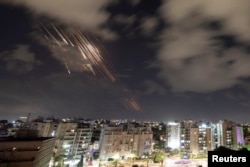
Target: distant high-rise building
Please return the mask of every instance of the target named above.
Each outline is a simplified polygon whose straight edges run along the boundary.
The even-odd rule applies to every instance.
[[[240,125],[236,125],[235,128],[236,133],[236,137],[235,148],[238,149],[242,148],[246,143],[244,136],[243,128],[244,127]]]
[[[171,148],[172,149],[178,149],[179,151],[180,147],[180,123],[178,122],[168,122],[167,125],[167,147]]]
[[[199,122],[191,120],[184,120],[180,122],[172,122],[168,123],[168,129],[167,127],[168,137],[168,147],[175,149],[178,149],[181,153],[182,155],[196,157],[200,155],[204,155],[209,151],[210,151],[212,147],[211,124],[210,122],[206,122],[202,121]]]
[[[191,127],[197,127],[197,122],[192,120],[184,120],[180,122],[180,150],[183,153],[190,153],[190,139],[191,131]]]
[[[190,132],[190,155],[194,157],[196,157],[200,155],[206,155],[208,150],[209,152],[211,149],[212,143],[211,130],[210,123],[206,122],[199,122],[197,126],[195,126],[191,127]]]
[[[221,120],[217,123],[212,125],[212,140],[213,146],[212,144],[212,149],[214,149],[220,146],[222,146],[227,147],[227,148],[236,150],[242,147],[245,143],[244,137],[243,128],[241,125],[237,125],[235,122],[227,120]]]
[[[242,128],[243,126],[243,131],[245,143],[246,145],[250,145],[250,125],[248,124],[243,124]]]

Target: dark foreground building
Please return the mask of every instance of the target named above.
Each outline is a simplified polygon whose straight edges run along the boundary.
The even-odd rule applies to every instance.
[[[0,167],[46,167],[48,166],[52,156],[55,142],[55,138],[47,137],[33,137],[25,138],[7,137],[3,137],[5,138],[0,138]]]

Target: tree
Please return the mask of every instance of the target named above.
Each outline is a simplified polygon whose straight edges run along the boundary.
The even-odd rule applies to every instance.
[[[239,151],[250,151],[245,147],[241,148],[240,147]]]
[[[163,161],[166,157],[166,154],[163,152],[156,152],[152,153],[154,163],[159,163],[160,161],[162,167],[163,165]]]
[[[146,158],[142,159],[146,162],[147,165],[145,166],[148,167],[149,161],[153,160],[153,156],[148,153],[144,153],[144,157]]]

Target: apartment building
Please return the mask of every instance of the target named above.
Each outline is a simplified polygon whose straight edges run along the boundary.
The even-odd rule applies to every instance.
[[[172,150],[174,149],[178,149],[179,151],[180,147],[180,123],[178,122],[168,122],[167,125],[167,147],[171,148]]]
[[[82,123],[78,123],[76,130],[75,140],[73,148],[73,155],[74,159],[80,159],[82,155],[83,155],[91,151],[90,149],[92,133],[92,126],[89,124]]]
[[[220,120],[219,122],[212,125],[212,149],[214,149],[220,146],[223,146],[232,149],[236,150],[242,147],[245,143],[244,137],[243,128],[241,125],[237,125],[235,122],[227,120]]]
[[[226,148],[237,150],[241,148],[241,147],[245,145],[245,140],[244,135],[243,126],[235,123],[236,122],[225,120],[220,120],[219,122],[215,123],[201,121],[199,122],[191,120],[184,120],[180,122],[169,122],[167,126],[168,138],[167,143],[168,147],[172,148],[179,148],[180,152],[193,156],[196,156],[207,153],[207,151],[213,150],[220,146],[228,147]]]
[[[180,152],[186,153],[190,153],[191,149],[190,148],[190,142],[191,128],[193,127],[197,127],[197,122],[192,120],[184,120],[180,122]]]
[[[151,129],[152,128],[144,127],[133,127],[126,129],[122,126],[118,127],[113,127],[107,126],[102,129],[100,147],[101,145],[100,152],[100,159],[103,160],[107,160],[108,158],[125,159],[130,158],[133,156],[141,156],[145,153],[148,153],[152,151],[153,135]]]
[[[41,137],[54,137],[55,135],[55,133],[57,129],[57,124],[59,123],[55,122],[30,122],[29,125],[29,129],[38,130],[38,136]]]
[[[193,120],[184,120],[180,122],[174,121],[176,122],[168,122],[167,125],[168,138],[167,142],[167,146],[170,148],[179,150],[184,157],[189,156],[196,157],[200,155],[205,154],[210,150],[212,149],[211,123],[202,121],[198,122]]]
[[[64,157],[66,159],[71,158],[73,155],[73,150],[76,139],[76,135],[77,123],[65,122],[60,122],[57,127],[55,135],[56,139],[56,149],[55,151],[56,155],[60,155]]]
[[[52,156],[55,142],[55,138],[43,137],[32,137],[20,138],[6,137],[4,138],[0,138],[0,167],[46,167],[48,166]]]
[[[190,130],[190,154],[192,157],[196,157],[200,155],[206,155],[208,150],[209,151],[210,151],[212,147],[212,145],[211,129],[210,124],[208,124],[204,122],[200,122],[197,127],[193,126]]]

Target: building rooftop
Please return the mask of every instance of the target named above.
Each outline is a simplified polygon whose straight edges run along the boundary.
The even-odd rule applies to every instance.
[[[9,142],[14,141],[12,142],[17,141],[42,141],[54,138],[52,137],[0,137],[0,142],[8,141]]]

